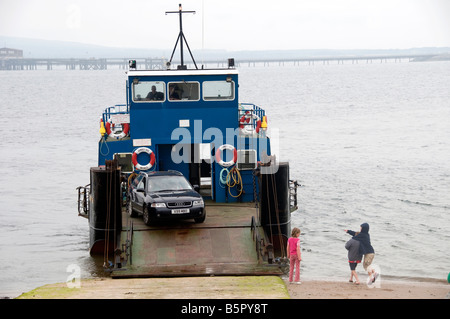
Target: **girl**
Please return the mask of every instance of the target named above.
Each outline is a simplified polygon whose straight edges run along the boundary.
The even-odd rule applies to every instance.
[[[295,278],[294,284],[301,284],[300,279],[300,264],[301,258],[300,239],[298,238],[301,232],[299,228],[294,227],[292,230],[291,236],[288,240],[287,247],[287,256],[290,260],[289,283],[293,283],[294,265],[296,269]]]

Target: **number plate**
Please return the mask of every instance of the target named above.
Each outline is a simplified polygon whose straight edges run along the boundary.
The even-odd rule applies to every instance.
[[[186,214],[190,212],[190,210],[188,209],[172,209],[171,213],[174,214]]]

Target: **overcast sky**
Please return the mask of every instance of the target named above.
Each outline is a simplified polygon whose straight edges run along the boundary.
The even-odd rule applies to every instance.
[[[178,33],[178,14],[165,15],[165,11],[177,11],[181,1],[184,10],[194,10],[196,14],[183,14],[184,32],[191,49],[261,50],[294,49],[403,49],[415,47],[445,46],[450,47],[450,0],[238,0],[54,0],[0,0],[0,35],[55,40],[61,40],[120,47],[173,49]]]

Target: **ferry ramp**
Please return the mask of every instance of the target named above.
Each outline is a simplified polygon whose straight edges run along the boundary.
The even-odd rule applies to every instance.
[[[122,247],[128,245],[128,255],[123,267],[112,272],[112,278],[159,277],[241,275],[281,275],[282,271],[277,264],[269,263],[264,256],[270,256],[270,246],[262,228],[256,225],[258,210],[253,203],[222,203],[206,202],[207,217],[204,223],[196,223],[192,220],[169,222],[161,222],[148,226],[144,224],[141,217],[131,218],[128,214],[123,213]],[[133,227],[130,233],[130,225],[132,221]]]

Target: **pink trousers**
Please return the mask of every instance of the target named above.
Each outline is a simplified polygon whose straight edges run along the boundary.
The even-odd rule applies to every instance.
[[[289,278],[289,282],[291,282],[293,281],[294,269],[294,265],[296,269],[295,274],[295,281],[300,281],[300,261],[297,256],[296,254],[290,256],[290,265]]]

